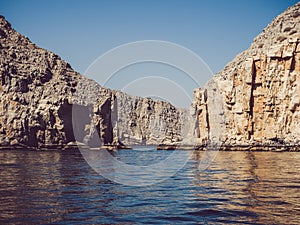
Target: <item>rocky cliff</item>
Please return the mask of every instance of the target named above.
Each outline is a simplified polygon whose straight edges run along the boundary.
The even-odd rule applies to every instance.
[[[17,146],[37,148],[63,147],[78,140],[95,148],[100,145],[139,144],[157,144],[178,142],[181,138],[181,124],[180,117],[184,112],[176,109],[169,103],[136,97],[119,92],[110,90],[102,87],[95,82],[84,77],[72,69],[70,65],[53,53],[38,47],[27,38],[15,31],[2,15],[0,21],[0,145],[4,148],[10,146]]]
[[[238,148],[244,146],[247,150],[249,146],[261,148],[264,145],[267,149],[271,146],[288,145],[294,146],[300,144],[300,31],[300,2],[290,8],[274,19],[254,41],[250,48],[240,54],[220,72],[205,86],[194,91],[195,98],[193,104],[193,109],[197,119],[196,134],[199,145],[214,141],[230,149]],[[219,122],[218,124],[213,124],[215,119],[211,117],[216,117]]]
[[[55,54],[38,47],[13,29],[4,17],[0,17],[0,143],[1,147],[16,146],[39,148],[62,148],[75,142],[81,142],[93,147],[104,145],[176,144],[191,145],[197,144],[200,148],[208,144],[217,145],[224,149],[271,149],[280,146],[290,146],[290,150],[295,150],[300,143],[300,9],[300,2],[277,17],[254,41],[250,48],[240,54],[204,86],[194,91],[195,98],[189,112],[178,109],[166,102],[132,96],[105,88],[74,71],[71,66]]]

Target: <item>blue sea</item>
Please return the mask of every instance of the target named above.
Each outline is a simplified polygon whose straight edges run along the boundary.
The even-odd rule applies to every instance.
[[[1,150],[0,155],[0,224],[300,224],[300,153],[294,152],[215,152],[209,161],[203,162],[205,152],[197,152],[176,150],[190,156],[178,170],[174,169],[168,176],[159,176],[161,167],[153,168],[153,177],[143,177],[139,186],[135,184],[139,174],[128,174],[118,183],[104,177],[87,162],[80,151],[60,151],[56,150],[42,151],[14,150]],[[131,150],[120,150],[109,153],[114,159],[127,165],[132,165],[142,169],[168,159],[171,155],[175,161],[183,155],[169,151],[160,151],[149,148],[138,148]],[[143,183],[144,179],[153,179],[153,183]],[[113,169],[109,173],[117,173]]]

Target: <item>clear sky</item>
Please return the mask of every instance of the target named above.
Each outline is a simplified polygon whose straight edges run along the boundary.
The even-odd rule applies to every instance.
[[[71,64],[73,68],[83,74],[94,60],[109,50],[125,43],[146,40],[160,40],[172,42],[188,48],[200,56],[207,64],[214,74],[220,70],[240,52],[248,48],[252,42],[253,38],[259,34],[275,17],[297,1],[287,0],[254,0],[250,1],[234,0],[180,0],[150,0],[112,1],[90,0],[53,0],[49,1],[33,0],[0,0],[0,13],[6,17],[17,31],[27,36],[39,46],[55,52]],[[96,80],[91,73],[86,75]],[[111,85],[112,88],[123,89],[117,86]],[[191,84],[189,89],[195,88]],[[152,76],[160,75],[156,73]]]

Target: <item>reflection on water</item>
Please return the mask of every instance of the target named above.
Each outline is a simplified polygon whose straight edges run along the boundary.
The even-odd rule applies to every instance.
[[[0,151],[0,224],[39,224],[44,223],[67,224],[71,223],[84,224],[125,224],[142,223],[171,224],[175,223],[192,224],[227,224],[239,223],[246,224],[297,224],[300,220],[300,153],[294,152],[219,152],[214,160],[206,170],[199,172],[199,164],[204,152],[195,152],[190,160],[183,169],[169,179],[155,185],[143,187],[134,187],[117,184],[103,178],[91,169],[79,152],[69,152],[49,151],[45,152],[23,151]],[[138,165],[146,160],[155,163],[160,157],[165,158],[172,151],[153,151],[149,154],[138,151],[125,150],[114,153],[117,158],[125,162]]]
[[[93,151],[86,149],[81,149],[80,152],[88,164],[99,174],[105,178],[120,184],[132,186],[141,186],[152,185],[163,181],[171,177],[176,174],[178,170],[182,169],[186,164],[190,157],[192,152],[179,150],[177,151],[162,151],[158,152],[156,149],[134,152],[137,150],[119,152],[119,154],[112,154],[108,151]]]
[[[300,154],[287,152],[283,153],[267,152],[219,152],[214,161],[207,171],[197,174],[194,184],[206,190],[202,192],[194,192],[198,199],[206,199],[212,207],[214,213],[224,219],[224,222],[228,222],[228,217],[233,218],[232,222],[245,222],[267,224],[297,224],[300,220],[300,195],[299,191],[300,185]],[[196,160],[198,155],[195,155]]]

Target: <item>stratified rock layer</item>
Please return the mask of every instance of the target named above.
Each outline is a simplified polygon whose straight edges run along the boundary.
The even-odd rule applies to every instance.
[[[18,145],[37,148],[50,147],[62,147],[75,142],[82,142],[96,148],[101,145],[140,144],[157,144],[178,142],[181,137],[180,117],[182,112],[174,108],[171,104],[132,96],[119,92],[110,90],[102,87],[95,82],[86,78],[73,70],[70,65],[53,53],[38,47],[27,38],[15,31],[2,15],[0,21],[0,141],[1,146],[13,146]]]
[[[256,38],[249,49],[240,54],[212,79],[209,84],[202,88],[195,90],[195,98],[193,104],[198,120],[198,125],[196,130],[196,134],[200,145],[208,142],[217,137],[218,144],[228,146],[261,146],[284,145],[300,145],[300,43],[300,3],[298,3],[274,19],[270,25]],[[212,113],[223,118],[219,126],[221,132],[211,128],[211,117]],[[219,95],[208,95],[212,90],[211,83],[214,83],[216,91]],[[217,108],[210,103],[217,97],[220,105]],[[223,98],[219,98],[220,94]]]

